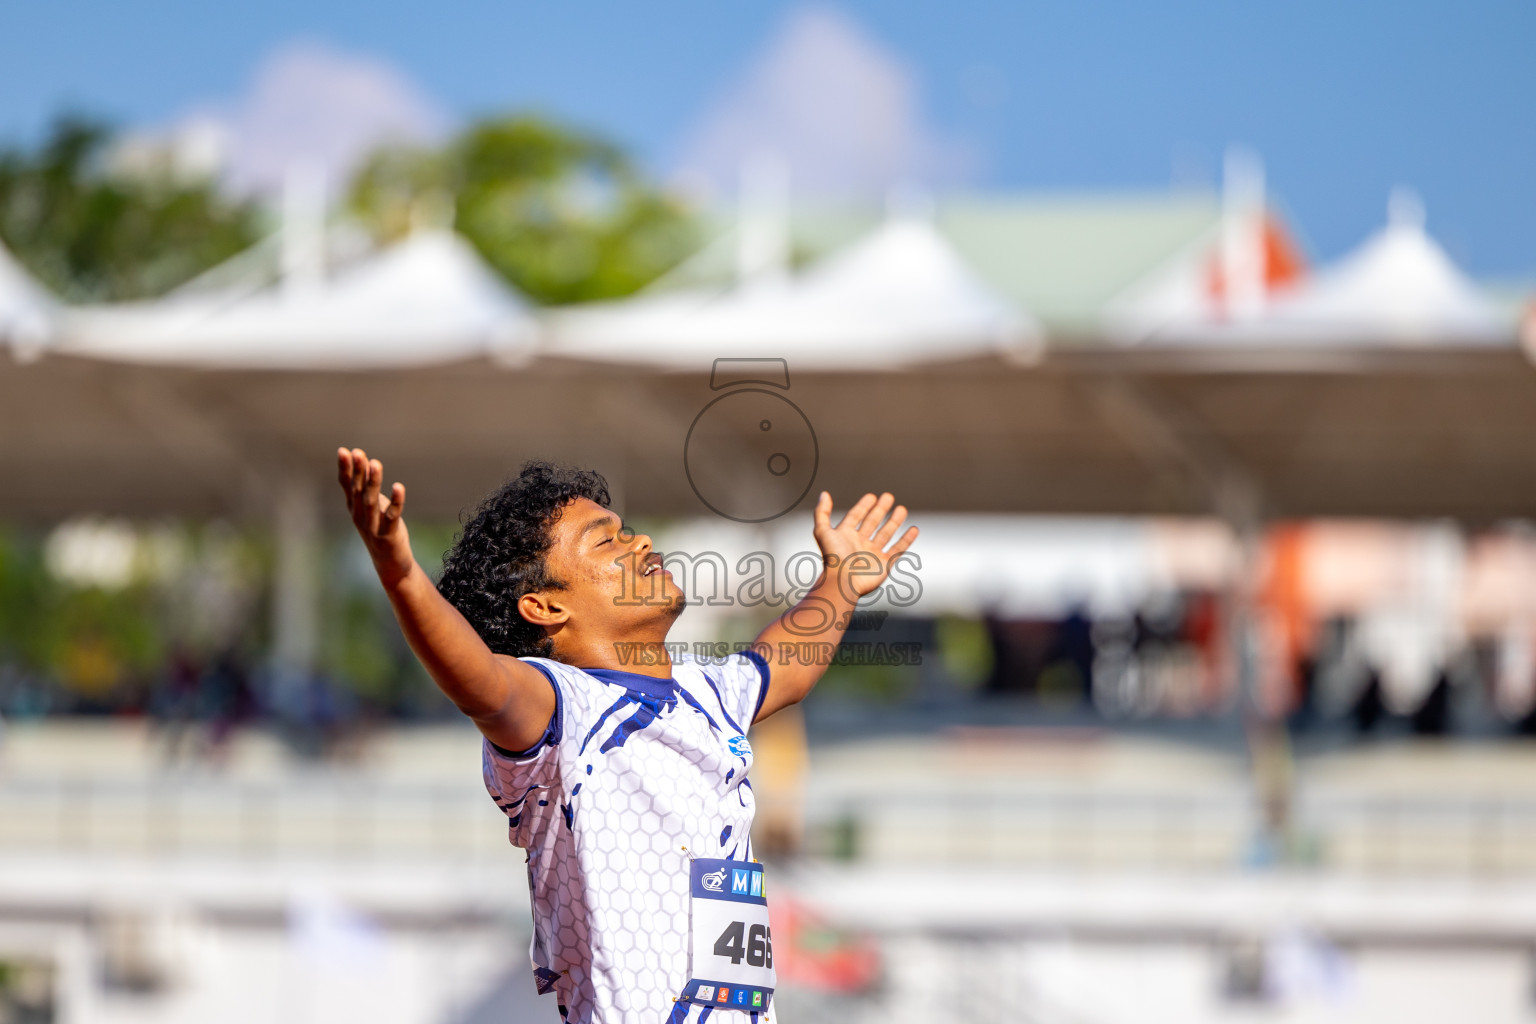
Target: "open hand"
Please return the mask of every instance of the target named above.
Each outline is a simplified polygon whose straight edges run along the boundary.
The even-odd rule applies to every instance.
[[[892,544],[909,513],[905,506],[895,505],[892,493],[866,494],[848,511],[835,528],[829,522],[834,505],[830,494],[823,490],[818,500],[814,514],[814,536],[822,553],[828,574],[839,576],[840,591],[853,597],[864,597],[885,581],[896,558],[907,550],[919,535],[916,527],[909,528]]]
[[[402,483],[393,483],[389,497],[382,494],[383,467],[379,459],[370,460],[361,448],[337,450],[339,482],[345,494],[348,510],[381,579],[387,585],[402,579],[409,573],[414,561],[403,516],[406,489]]]

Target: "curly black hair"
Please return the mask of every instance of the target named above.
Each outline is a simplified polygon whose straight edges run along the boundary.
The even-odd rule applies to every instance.
[[[486,499],[473,512],[445,559],[438,587],[443,596],[460,611],[493,652],[513,656],[551,656],[554,643],[539,626],[524,620],[517,607],[524,594],[546,589],[563,589],[564,583],[550,575],[544,558],[551,543],[550,529],[568,502],[585,497],[607,508],[611,501],[607,483],[599,473],[537,460],[526,462],[519,474]]]

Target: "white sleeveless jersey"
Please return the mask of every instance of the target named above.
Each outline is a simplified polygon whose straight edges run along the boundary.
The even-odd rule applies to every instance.
[[[674,1003],[689,978],[689,856],[752,860],[750,833],[755,803],[747,777],[753,757],[745,735],[767,692],[769,673],[763,658],[750,652],[715,661],[675,658],[671,681],[614,670],[584,670],[541,658],[523,659],[549,676],[556,693],[556,710],[544,738],[535,749],[517,756],[485,743],[484,772],[487,789],[509,819],[511,843],[527,851],[534,924],[531,958],[541,991],[557,993],[563,1019],[576,1024],[703,1024],[713,1014],[718,1023],[765,1021],[768,1015]]]

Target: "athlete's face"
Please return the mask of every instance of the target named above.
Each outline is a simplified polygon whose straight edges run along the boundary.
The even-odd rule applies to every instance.
[[[567,604],[573,621],[620,635],[660,620],[669,621],[682,612],[686,599],[669,572],[661,567],[662,555],[654,550],[651,538],[626,528],[616,513],[584,497],[567,504],[552,529],[552,544],[546,559],[553,575],[564,583],[566,589],[550,596]]]

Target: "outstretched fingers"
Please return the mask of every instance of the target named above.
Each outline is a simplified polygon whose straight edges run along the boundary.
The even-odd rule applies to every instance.
[[[359,459],[360,450],[354,449],[338,448],[338,480],[345,494],[349,510],[355,510],[361,487],[360,474],[365,476],[366,458]]]
[[[352,462],[350,450],[342,447],[337,449],[338,481],[343,490],[349,497],[352,489]]]
[[[854,506],[849,509],[837,526],[838,531],[848,527],[858,532],[877,500],[876,495],[867,492]]]
[[[361,494],[366,482],[368,459],[365,452],[359,448],[353,448],[350,453],[352,465],[351,486],[354,497]]]
[[[859,529],[860,534],[872,540],[890,512],[895,500],[893,495],[889,492],[884,492],[879,497],[873,509],[861,525]]]
[[[338,449],[338,478],[345,494],[348,510],[358,528],[365,528],[368,510],[363,501],[368,474],[368,464],[367,459],[360,449]]]
[[[888,566],[897,557],[906,551],[918,537],[919,533],[918,527],[914,526],[908,529],[895,544],[886,550],[884,554]]]
[[[871,538],[877,547],[883,549],[896,534],[908,516],[908,509],[904,506],[897,506],[890,516]]]
[[[382,463],[376,459],[366,461],[362,476],[363,488],[361,496],[361,506],[367,525],[371,532],[377,532],[380,518],[380,497],[383,476]]]

